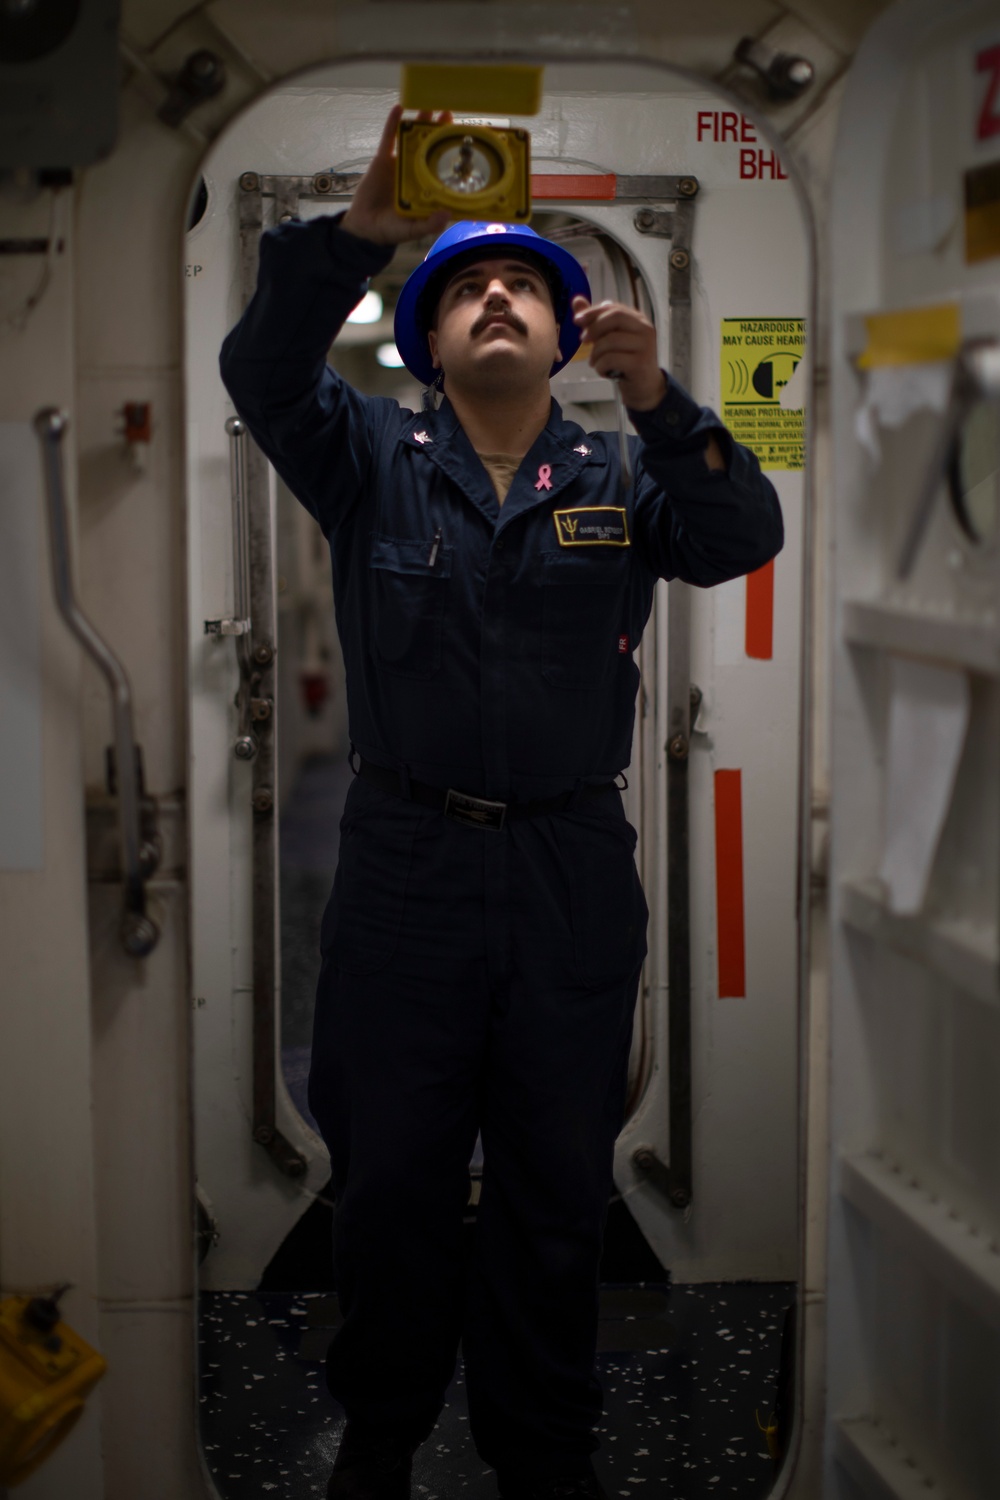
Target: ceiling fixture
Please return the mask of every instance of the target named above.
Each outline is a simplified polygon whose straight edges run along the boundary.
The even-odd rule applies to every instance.
[[[368,290],[358,304],[348,316],[347,322],[351,324],[369,324],[377,322],[381,318],[383,310],[383,301],[381,295],[376,291]]]

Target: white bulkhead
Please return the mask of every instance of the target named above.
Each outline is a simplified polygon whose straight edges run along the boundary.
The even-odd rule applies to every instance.
[[[841,123],[832,202],[832,380],[834,399],[833,833],[831,875],[831,1138],[827,1493],[989,1495],[1000,1485],[1000,1463],[991,1434],[1000,1374],[1000,1301],[996,1083],[1000,1061],[998,1001],[998,749],[995,353],[1000,332],[1000,284],[991,173],[997,156],[1000,17],[990,5],[921,5],[884,16],[850,78]]]
[[[277,666],[257,724],[278,746],[269,808],[251,762],[237,757],[240,636],[206,632],[205,621],[236,620],[229,401],[218,378],[217,351],[245,298],[241,212],[256,193],[265,219],[339,209],[307,184],[367,165],[407,56],[545,62],[544,105],[530,126],[535,173],[642,179],[633,195],[537,198],[546,230],[576,246],[605,296],[629,286],[656,322],[661,359],[765,457],[785,514],[786,544],[771,570],[704,592],[662,586],[638,656],[642,677],[627,803],[652,916],[615,1187],[674,1283],[797,1282],[796,1428],[774,1495],[986,1500],[1000,1485],[994,1433],[1000,1374],[996,1072],[998,1066],[997,487],[1000,309],[1000,10],[983,0],[713,3],[698,8],[383,3],[178,3],[123,7],[119,137],[107,156],[65,180],[6,173],[0,189],[0,1296],[66,1285],[63,1316],[108,1359],[109,1370],[67,1441],[15,1492],[29,1500],[172,1500],[216,1493],[198,1442],[197,1291],[249,1290],[329,1176],[325,1152],[282,1072],[281,915],[280,827],[310,755],[347,756],[343,688],[320,536],[278,481],[266,477]],[[73,570],[82,608],[128,672],[150,806],[141,836],[159,856],[145,885],[152,951],[124,951],[117,812],[127,793],[107,778],[108,690],[56,611],[35,413],[49,406],[70,413],[64,456]],[[690,1142],[685,1144],[670,1031],[679,929],[668,924],[670,880],[690,882]],[[265,1147],[255,1086],[254,993],[270,964],[272,1122],[291,1172]],[[734,51],[743,36],[815,64],[813,88],[782,101]],[[563,407],[587,429],[614,428],[613,389],[575,363],[553,383]],[[175,80],[199,47],[223,60],[224,86],[178,112]],[[691,852],[685,878],[666,833],[678,758],[685,763]],[[690,610],[689,719],[678,742],[670,716],[685,597]],[[355,327],[330,356],[360,380],[368,335]],[[378,387],[415,406],[421,391],[400,371]],[[327,700],[309,712],[300,671]],[[97,112],[80,151],[102,150]],[[273,829],[262,887],[261,816]],[[696,178],[694,194],[651,184]],[[689,1148],[690,1180],[670,1176]],[[187,228],[200,179],[203,211]]]

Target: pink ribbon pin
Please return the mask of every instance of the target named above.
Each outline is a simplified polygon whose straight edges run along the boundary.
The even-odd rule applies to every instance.
[[[552,486],[551,481],[551,465],[544,463],[540,465],[538,472],[538,479],[534,487],[538,491],[545,489],[546,491],[551,490]]]

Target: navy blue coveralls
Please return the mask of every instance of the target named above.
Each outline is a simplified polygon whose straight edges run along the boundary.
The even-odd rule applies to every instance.
[[[320,523],[331,545],[336,616],[346,664],[350,736],[363,759],[398,772],[400,796],[358,777],[348,793],[336,881],[324,919],[309,1101],[330,1152],[336,1202],[335,1273],[344,1321],[328,1356],[328,1387],[354,1420],[418,1443],[435,1424],[462,1339],[473,1440],[488,1465],[535,1475],[586,1472],[603,1399],[594,1372],[599,1261],[616,1137],[622,1125],[628,1052],[648,915],[633,856],[635,837],[617,792],[585,796],[582,787],[611,782],[629,763],[638,673],[633,659],[660,576],[708,586],[760,567],[782,546],[781,509],[755,458],[673,382],[656,411],[633,414],[633,485],[622,490],[616,440],[563,420],[557,403],[499,507],[491,481],[449,404],[418,415],[349,388],[325,362],[333,336],[392,252],[342,232],[334,218],[285,223],[262,237],[258,291],[223,347],[222,374],[238,410],[275,469]],[[413,781],[512,803],[576,793],[564,810],[510,822],[500,831],[464,826],[405,797]],[[480,1129],[485,1157],[475,1254],[464,1262],[462,1218],[469,1194],[468,1164]],[[710,471],[702,453],[710,431],[726,450],[727,471]]]

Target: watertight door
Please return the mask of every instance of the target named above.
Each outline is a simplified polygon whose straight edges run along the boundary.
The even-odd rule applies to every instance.
[[[779,491],[786,524],[786,550],[761,575],[708,590],[686,590],[690,627],[679,727],[670,722],[682,585],[664,585],[643,640],[631,814],[640,825],[642,865],[651,907],[651,950],[634,1066],[633,1110],[616,1158],[616,1184],[662,1263],[680,1280],[794,1280],[797,1267],[797,820],[803,446],[803,400],[792,385],[805,340],[806,250],[801,217],[780,160],[745,118],[706,91],[653,67],[548,66],[543,109],[531,123],[540,227],[558,237],[574,229],[617,245],[623,287],[645,297],[661,337],[661,358],[757,452]],[[333,711],[308,720],[299,700],[299,679],[314,676],[313,647],[333,615],[321,537],[264,470],[247,463],[246,481],[260,503],[247,522],[252,550],[257,516],[271,553],[250,561],[250,583],[277,587],[278,654],[246,657],[250,723],[234,709],[241,636],[223,633],[240,615],[231,579],[229,405],[217,374],[217,347],[241,308],[248,230],[287,212],[324,212],[366,164],[398,85],[397,67],[340,65],[261,100],[218,140],[204,164],[206,210],[189,235],[187,260],[193,949],[198,1177],[218,1237],[203,1264],[203,1286],[250,1288],[325,1179],[325,1154],[278,1073],[273,1082],[270,1125],[262,1117],[254,1032],[274,1049],[276,1014],[254,1017],[260,976],[276,964],[260,938],[277,926],[275,837],[265,820],[285,818],[298,770],[326,725],[330,753],[347,726]],[[684,926],[691,1021],[688,1114],[693,1126],[685,1194],[674,1199],[669,1173],[682,1159],[670,1042],[680,943],[667,921],[673,859],[668,804],[681,780],[687,792],[688,884]],[[554,394],[584,426],[614,428],[611,384],[588,390],[585,368],[571,365],[554,383]],[[337,342],[332,358],[360,372],[366,334],[358,328]],[[413,407],[421,392],[398,371],[395,386],[378,389]],[[260,741],[255,760],[233,753],[249,729]],[[577,184],[570,193],[552,186],[560,175]],[[401,251],[390,275],[406,274]]]

